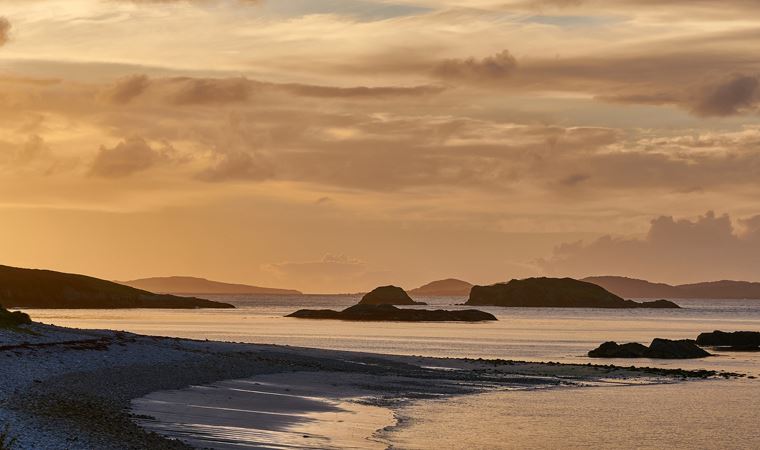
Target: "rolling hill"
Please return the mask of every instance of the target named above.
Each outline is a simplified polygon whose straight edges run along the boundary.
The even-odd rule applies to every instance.
[[[442,280],[434,281],[418,288],[408,291],[409,294],[413,296],[460,296],[464,297],[468,296],[473,285],[470,283],[460,280],[451,278]]]
[[[653,283],[648,281],[618,276],[598,276],[584,278],[583,281],[594,283],[622,297],[635,298],[662,298],[685,299],[760,299],[760,283],[754,282],[725,280],[678,285],[670,285],[662,283]]]
[[[234,308],[234,305],[197,298],[157,294],[104,280],[82,275],[43,270],[0,266],[0,304],[7,308],[86,309],[156,308],[190,309],[195,308]]]
[[[242,284],[236,284],[214,281],[201,278],[180,276],[173,276],[171,277],[160,277],[148,278],[119,282],[121,284],[153,292],[169,294],[182,294],[197,295],[220,294],[238,294],[242,295],[247,294],[272,295],[301,295],[301,291],[293,290],[261,287]]]

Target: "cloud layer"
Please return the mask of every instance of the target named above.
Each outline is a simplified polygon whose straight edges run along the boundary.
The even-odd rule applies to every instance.
[[[747,0],[711,1],[496,0],[281,2],[223,0],[32,0],[4,2],[0,31],[0,206],[37,224],[54,222],[34,215],[39,210],[70,228],[33,230],[25,220],[6,221],[6,235],[56,235],[49,258],[74,252],[54,244],[71,240],[65,232],[90,224],[103,233],[114,227],[126,233],[143,223],[152,225],[145,232],[183,267],[222,272],[219,277],[272,285],[301,278],[312,280],[304,286],[368,288],[389,274],[411,283],[456,272],[453,260],[497,280],[519,274],[626,271],[674,282],[692,273],[708,278],[752,275],[727,259],[711,266],[700,261],[721,248],[746,267],[758,267],[740,247],[755,248],[752,223],[709,215],[695,220],[658,219],[644,239],[630,237],[647,230],[652,217],[695,217],[713,208],[739,218],[758,216],[760,67],[756,52],[760,42],[757,2]],[[148,266],[136,257],[122,266],[159,273],[170,264]],[[217,238],[239,257],[219,262]],[[591,244],[564,246],[551,257],[552,246],[582,236]],[[9,240],[6,253],[24,261],[28,253]],[[110,215],[139,216],[127,230]],[[112,273],[103,275],[118,280],[156,273]],[[324,257],[327,252],[361,256],[360,264],[350,258]],[[692,259],[666,260],[661,248]],[[698,238],[720,243],[699,252]],[[400,253],[420,254],[419,259],[397,261]],[[180,245],[178,229],[196,246]],[[604,234],[624,238],[587,239]]]
[[[730,279],[757,280],[760,269],[760,215],[738,221],[740,228],[735,227],[728,215],[716,216],[712,211],[694,220],[678,219],[668,216],[662,216],[652,221],[648,233],[641,239],[606,236],[587,244],[579,242],[563,245],[557,248],[553,257],[542,262],[545,268],[551,273],[576,276],[599,275],[622,275],[660,281],[683,283],[709,280]]]

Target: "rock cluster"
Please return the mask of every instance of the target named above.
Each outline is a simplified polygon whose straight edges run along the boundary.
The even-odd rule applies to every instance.
[[[615,342],[606,342],[597,348],[588,353],[588,357],[603,358],[641,358],[664,359],[686,359],[699,358],[711,356],[711,354],[699,347],[695,341],[691,340],[672,340],[656,338],[652,342],[649,347],[638,343],[629,343],[620,345]]]

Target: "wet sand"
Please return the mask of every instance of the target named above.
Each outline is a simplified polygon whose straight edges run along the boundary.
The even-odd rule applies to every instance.
[[[132,404],[151,405],[156,415],[172,413],[157,407],[163,396],[158,391],[185,389],[200,399],[208,389],[237,389],[261,383],[261,389],[247,389],[251,395],[218,397],[209,404],[213,408],[224,408],[223,402],[246,402],[215,425],[238,427],[258,435],[258,445],[266,444],[273,448],[288,448],[277,439],[296,433],[326,442],[371,442],[373,427],[388,425],[388,415],[415,400],[435,399],[500,390],[589,385],[601,383],[666,383],[714,375],[714,373],[503,361],[397,356],[267,345],[230,343],[144,336],[121,332],[71,329],[36,324],[19,331],[0,332],[0,422],[9,425],[12,434],[19,437],[17,449],[72,449],[189,448],[189,443],[199,444],[197,433],[181,434],[162,426],[165,422],[131,414]],[[346,435],[344,423],[358,424],[353,436]],[[188,393],[173,394],[175,401],[196,404],[180,398]],[[268,441],[264,439],[267,432],[277,433]],[[213,419],[217,414],[203,414]]]

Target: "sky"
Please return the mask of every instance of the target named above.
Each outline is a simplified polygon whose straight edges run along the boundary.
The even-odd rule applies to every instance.
[[[674,283],[721,279],[760,280],[760,58],[760,3],[754,0],[205,0],[0,0],[0,264],[78,272],[117,281],[152,276],[184,275],[317,292],[358,292],[386,283],[412,288],[435,279],[456,277],[480,284],[532,276],[623,275]]]

